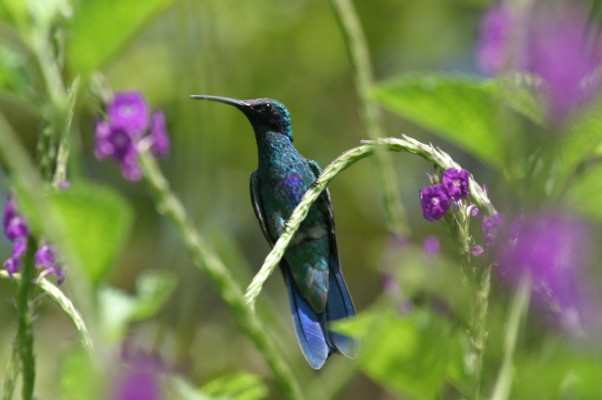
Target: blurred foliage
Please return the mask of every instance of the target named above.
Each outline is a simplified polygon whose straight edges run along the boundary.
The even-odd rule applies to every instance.
[[[256,168],[256,151],[251,127],[240,113],[223,105],[188,101],[189,94],[200,93],[246,98],[273,97],[285,103],[291,111],[296,145],[302,154],[324,165],[365,137],[358,113],[358,102],[341,34],[327,2],[256,0],[250,3],[231,0],[96,0],[0,0],[0,108],[33,158],[43,112],[48,109],[45,76],[32,48],[39,32],[48,34],[65,83],[79,76],[92,82],[102,73],[111,90],[142,90],[154,108],[165,109],[173,144],[170,158],[161,164],[168,179],[201,230],[210,238],[243,288],[269,251],[251,210],[248,189],[249,174]],[[528,77],[485,78],[476,72],[474,50],[479,20],[488,0],[380,0],[355,3],[365,31],[379,84],[373,95],[390,113],[386,117],[388,135],[408,134],[443,148],[490,189],[490,194],[500,209],[518,213],[535,206],[562,203],[598,224],[602,221],[599,155],[602,128],[599,103],[574,117],[565,136],[552,131],[566,128],[546,125],[536,83]],[[68,272],[65,291],[75,296],[84,284],[72,278],[83,277],[99,290],[86,301],[100,307],[100,323],[107,337],[98,339],[97,358],[118,364],[118,342],[127,339],[151,354],[157,354],[179,376],[167,385],[174,398],[248,400],[280,397],[254,346],[240,334],[219,297],[191,262],[172,226],[159,214],[145,186],[123,181],[118,166],[97,160],[93,154],[93,123],[100,106],[89,92],[81,89],[74,112],[68,190],[42,196],[59,224],[71,234],[59,241],[83,269]],[[273,277],[262,293],[257,310],[303,386],[322,389],[340,399],[455,398],[472,389],[470,344],[466,332],[474,283],[460,272],[459,260],[443,228],[421,219],[417,191],[428,183],[429,166],[407,155],[394,155],[397,177],[413,234],[402,244],[388,237],[370,162],[359,163],[336,179],[331,187],[344,274],[358,310],[368,310],[343,328],[365,339],[357,362],[358,371],[350,372],[332,359],[318,376],[306,366],[294,337],[285,289],[279,277]],[[515,357],[516,377],[511,398],[601,398],[600,344],[571,338],[541,321],[528,324],[519,338]],[[93,398],[111,382],[97,381],[98,372],[84,353],[74,349],[77,335],[61,311],[39,300],[35,327],[39,382],[36,391],[44,400]],[[500,361],[509,292],[494,273],[483,383],[484,397],[494,384]],[[11,354],[14,326],[12,282],[0,282],[0,369]],[[19,190],[21,205],[36,233],[45,216],[37,214],[26,192]],[[443,254],[428,258],[419,245],[428,233],[441,237]],[[383,291],[382,275],[393,275],[396,292]],[[3,174],[2,194],[16,183]],[[0,250],[9,255],[8,243],[2,239]],[[599,264],[591,280],[600,282]],[[415,308],[409,313],[403,307],[411,301]]]
[[[337,329],[344,333],[351,334],[362,339],[362,344],[358,361],[363,371],[376,381],[402,395],[408,395],[412,398],[421,399],[434,399],[440,391],[445,381],[451,382],[468,393],[471,385],[471,366],[467,364],[470,345],[468,337],[443,318],[434,314],[421,311],[402,316],[394,313],[374,311],[362,313],[356,320],[337,323]]]

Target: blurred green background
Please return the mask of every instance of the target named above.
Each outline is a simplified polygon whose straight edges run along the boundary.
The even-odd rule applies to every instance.
[[[168,1],[101,70],[113,91],[140,90],[154,107],[165,111],[172,140],[171,156],[161,162],[164,173],[201,231],[210,239],[244,288],[269,251],[252,211],[249,195],[249,176],[258,163],[252,127],[240,112],[224,105],[190,100],[189,94],[209,94],[241,98],[272,97],[290,107],[296,147],[302,154],[324,165],[366,137],[352,73],[342,35],[328,2],[301,0],[201,0]],[[156,318],[133,325],[130,340],[143,350],[159,353],[168,366],[199,385],[230,371],[247,370],[269,377],[269,371],[249,340],[241,334],[207,277],[191,264],[191,260],[170,221],[158,214],[144,184],[124,181],[116,164],[98,161],[93,155],[94,140],[93,121],[96,110],[89,94],[84,94],[75,119],[74,157],[71,180],[86,179],[116,188],[134,205],[136,225],[108,280],[110,284],[133,294],[140,272],[152,269],[170,270],[178,277],[178,286]],[[452,313],[461,313],[459,325],[467,323],[469,294],[458,293],[458,266],[442,225],[428,223],[421,216],[418,191],[429,183],[426,173],[433,169],[423,161],[408,154],[392,154],[396,175],[411,231],[409,248],[395,247],[387,229],[371,160],[364,160],[336,178],[330,188],[335,210],[339,248],[344,274],[359,312],[382,300],[382,276],[385,271],[400,270],[415,272],[415,285],[452,303]],[[480,18],[489,1],[449,0],[377,0],[355,2],[369,46],[377,82],[411,71],[457,71],[476,74],[475,49]],[[397,398],[361,374],[350,371],[354,362],[335,356],[319,374],[307,367],[294,337],[286,291],[280,276],[271,277],[260,297],[258,312],[270,323],[269,330],[303,384],[318,392],[322,380],[352,374],[338,399],[384,399]],[[69,321],[55,305],[42,300],[35,323],[39,394],[58,399],[56,363],[77,340]],[[495,192],[496,179],[492,171],[457,147],[391,114],[385,113],[386,136],[397,136],[404,133],[439,146]],[[0,106],[33,155],[41,117],[10,93],[0,95]],[[0,280],[0,360],[8,359],[15,330],[13,297],[15,284]],[[496,357],[501,331],[503,298],[500,305],[493,300],[491,358]],[[443,256],[431,259],[419,251],[424,237],[433,234],[441,238]],[[19,40],[7,24],[1,24],[0,38],[20,49]],[[9,244],[2,238],[1,254],[9,254]],[[67,274],[66,289],[78,285]],[[39,71],[32,69],[32,76],[39,81]],[[278,391],[272,390],[269,398],[278,398]],[[495,376],[496,368],[485,374]]]

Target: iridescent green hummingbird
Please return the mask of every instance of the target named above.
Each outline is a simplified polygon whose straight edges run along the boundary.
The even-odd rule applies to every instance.
[[[321,369],[330,354],[337,352],[353,358],[358,344],[353,339],[330,330],[329,322],[354,316],[356,312],[341,272],[336,242],[334,218],[329,192],[326,190],[311,208],[307,217],[292,240],[279,265],[287,287],[296,335],[303,354],[312,368]],[[258,169],[251,174],[250,182],[251,198],[254,211],[264,235],[272,247],[283,231],[287,221],[307,190],[311,187],[321,171],[317,163],[300,155],[294,146],[289,110],[277,100],[263,98],[250,100],[239,100],[223,97],[204,95],[191,95],[195,99],[210,100],[232,105],[244,113],[254,129],[258,152]]]

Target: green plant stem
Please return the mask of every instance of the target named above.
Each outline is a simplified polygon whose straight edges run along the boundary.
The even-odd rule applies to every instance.
[[[251,309],[245,304],[242,291],[221,259],[206,242],[196,229],[181,203],[172,192],[167,181],[161,173],[155,160],[146,149],[141,152],[139,158],[145,179],[154,194],[157,209],[171,219],[183,238],[196,266],[207,273],[223,299],[229,308],[232,315],[239,327],[253,342],[272,370],[276,383],[287,399],[302,399],[300,389],[288,366],[276,348],[259,319]]]
[[[324,169],[311,188],[305,193],[303,198],[291,215],[285,226],[284,231],[272,248],[265,260],[260,270],[254,277],[245,294],[245,301],[252,309],[265,282],[273,272],[280,261],[289,243],[308,213],[311,206],[334,177],[358,161],[373,154],[379,149],[398,152],[406,152],[420,156],[430,163],[435,164],[444,170],[451,168],[461,169],[460,165],[453,161],[449,155],[437,148],[422,143],[403,134],[401,138],[386,138],[362,141],[362,145],[347,151],[332,162]],[[471,176],[469,185],[471,194],[471,201],[489,214],[493,214],[495,210],[484,191]]]
[[[93,343],[83,318],[72,302],[58,287],[48,280],[44,278],[39,278],[35,280],[35,284],[58,305],[59,305],[72,322],[80,338],[81,343],[86,350],[90,352],[93,350]],[[11,279],[20,282],[21,280],[21,274],[14,274],[10,276],[7,271],[3,270],[0,273],[0,278]]]
[[[32,325],[33,313],[30,302],[32,292],[35,269],[33,260],[36,249],[36,242],[30,237],[27,244],[28,249],[23,259],[22,278],[18,286],[16,302],[18,319],[18,323],[16,343],[20,360],[22,379],[22,399],[27,400],[32,400],[35,381],[35,359],[33,347],[34,338]]]
[[[475,385],[473,399],[478,400],[480,397],[480,392],[483,358],[487,335],[486,322],[488,310],[488,304],[490,288],[491,265],[482,269],[479,281],[479,285],[475,294],[475,299],[473,305],[471,321],[471,330],[470,334],[475,354]]]
[[[329,0],[333,9],[343,35],[349,57],[354,73],[355,87],[362,104],[362,115],[369,139],[377,139],[384,137],[384,132],[380,110],[376,102],[372,99],[371,95],[374,83],[372,68],[366,40],[357,14],[351,0]],[[405,212],[399,194],[396,178],[391,159],[386,153],[378,151],[374,160],[377,175],[378,187],[382,190],[381,195],[390,231],[395,234],[409,234],[409,228],[406,221]]]
[[[13,347],[12,353],[8,363],[6,375],[3,380],[2,387],[2,400],[11,400],[16,386],[16,382],[19,374],[19,359],[16,347]]]
[[[491,398],[491,400],[506,400],[510,398],[512,384],[514,372],[513,363],[513,358],[521,323],[525,318],[527,313],[530,297],[531,285],[529,276],[523,276],[520,282],[511,305],[505,331],[504,340],[504,357],[502,363]]]
[[[79,85],[79,78],[75,78],[68,92],[63,80],[59,65],[52,52],[53,47],[49,41],[47,31],[35,32],[30,41],[31,47],[38,61],[48,96],[48,103],[45,116],[50,125],[42,131],[40,153],[40,165],[44,177],[52,181],[53,186],[57,187],[62,182],[66,180],[66,173],[69,151],[69,136]],[[49,175],[46,170],[50,164],[55,168]],[[58,143],[58,149],[54,148],[55,143]]]

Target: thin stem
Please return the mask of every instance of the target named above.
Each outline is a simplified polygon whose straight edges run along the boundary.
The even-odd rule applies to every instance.
[[[473,399],[477,400],[480,398],[480,392],[483,358],[487,336],[486,322],[488,310],[488,302],[490,290],[490,284],[491,266],[488,266],[483,269],[479,282],[479,286],[475,294],[475,298],[473,306],[471,322],[471,338],[475,354],[475,380],[476,382]]]
[[[351,0],[329,0],[331,4],[343,35],[347,50],[354,73],[355,87],[362,104],[362,115],[369,139],[383,138],[384,132],[380,110],[376,102],[372,99],[371,95],[374,83],[373,73],[367,43],[358,17]],[[395,234],[408,234],[409,230],[406,220],[404,210],[399,195],[395,174],[390,157],[386,153],[378,151],[374,161],[377,173],[378,187],[382,190],[381,194],[389,228]]]
[[[27,251],[23,260],[22,277],[17,292],[17,305],[18,325],[16,343],[20,360],[22,376],[22,398],[25,400],[32,400],[35,381],[35,359],[33,345],[34,340],[32,323],[33,315],[33,311],[30,306],[30,301],[33,285],[33,280],[35,272],[34,264],[33,260],[36,249],[36,242],[30,237],[27,244]]]
[[[492,400],[505,400],[510,398],[512,384],[514,372],[513,362],[512,362],[521,324],[521,321],[525,319],[530,299],[531,284],[529,276],[524,276],[521,280],[510,308],[504,339],[504,356],[501,368],[498,375],[491,399]]]
[[[45,278],[37,278],[34,283],[52,300],[58,305],[59,305],[72,322],[80,338],[80,340],[83,346],[87,351],[92,352],[94,347],[92,340],[83,318],[70,299],[54,284]],[[12,277],[4,270],[0,270],[0,278],[13,279],[20,282],[22,279],[21,274],[13,274]]]
[[[449,155],[437,148],[422,143],[403,134],[402,138],[386,138],[362,141],[362,145],[345,152],[326,167],[310,189],[306,192],[303,198],[291,215],[285,226],[285,230],[274,245],[265,260],[260,270],[254,277],[245,294],[245,301],[252,309],[265,282],[273,272],[283,256],[286,249],[292,238],[307,215],[311,206],[334,177],[358,161],[373,154],[379,149],[398,152],[406,152],[420,156],[430,163],[435,164],[444,170],[451,168],[462,169],[459,165],[451,159]],[[490,215],[496,211],[483,190],[471,176],[470,183],[471,201]]]
[[[56,165],[53,177],[52,178],[52,185],[59,188],[62,183],[67,181],[67,168],[69,157],[70,144],[69,135],[75,107],[79,86],[79,78],[76,78],[72,84],[67,95],[67,100],[66,113],[59,131],[60,137],[58,149],[56,157]]]
[[[16,386],[16,382],[19,374],[19,360],[18,353],[16,347],[13,347],[12,353],[9,361],[7,369],[6,376],[3,380],[2,391],[3,391],[2,400],[11,400]]]
[[[155,160],[146,149],[142,151],[139,157],[146,181],[154,194],[157,209],[171,219],[183,238],[196,266],[207,273],[230,310],[231,314],[241,330],[251,339],[272,370],[276,382],[287,399],[302,399],[300,389],[288,366],[276,348],[259,319],[245,303],[242,291],[221,259],[207,243],[193,224],[181,203],[172,192],[167,181],[161,173]]]

